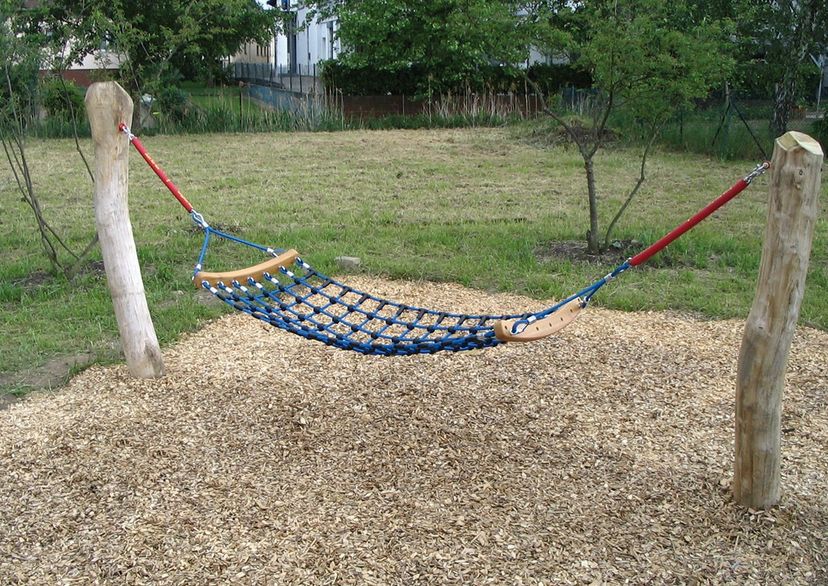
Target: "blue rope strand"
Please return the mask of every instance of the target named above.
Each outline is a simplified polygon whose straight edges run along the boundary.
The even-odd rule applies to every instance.
[[[206,229],[208,230],[220,238],[235,242],[261,251],[275,256],[285,251],[285,249],[267,247],[241,238],[225,232],[220,231],[214,228],[210,227]]]
[[[199,256],[193,272],[193,279],[196,275],[203,267],[204,260],[206,256],[207,250],[213,230],[209,226],[204,229],[204,237],[203,242]]]

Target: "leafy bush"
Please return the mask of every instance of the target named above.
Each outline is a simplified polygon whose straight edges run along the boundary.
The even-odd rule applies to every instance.
[[[330,60],[322,63],[322,79],[326,88],[339,90],[345,95],[415,95],[417,91],[417,84],[420,79],[428,77],[426,72],[415,66],[400,70],[384,70],[371,67],[363,67],[349,66],[335,60]]]
[[[529,67],[527,71],[529,79],[533,81],[547,94],[554,93],[564,87],[570,86],[583,89],[591,87],[593,81],[589,72],[575,67],[571,65],[559,64],[543,64],[539,63]]]
[[[764,60],[757,59],[739,63],[734,74],[732,89],[743,99],[753,99],[768,100],[773,98],[776,84],[781,81],[781,74],[779,70]],[[797,101],[810,101],[820,77],[820,71],[813,66],[809,58],[797,65]]]
[[[34,109],[37,86],[39,48],[32,39],[32,35],[25,36],[20,33],[19,23],[15,17],[15,13],[8,10],[7,3],[0,2],[0,53],[4,61],[0,91],[0,128],[17,125],[34,114]]]
[[[75,117],[80,117],[84,111],[84,91],[73,82],[64,80],[58,77],[50,77],[44,79],[41,83],[41,101],[43,106],[48,112],[50,116],[55,117],[67,118],[71,117],[74,112]]]
[[[448,93],[523,93],[526,89],[532,94],[532,88],[526,86],[525,75],[547,93],[554,93],[564,86],[591,87],[592,81],[589,73],[569,65],[534,64],[525,70],[513,66],[492,64],[471,70]],[[346,95],[398,95],[423,96],[422,88],[427,85],[428,71],[421,66],[415,64],[401,70],[386,70],[369,67],[359,67],[347,65],[334,59],[323,63],[322,76],[325,87],[339,91]]]
[[[180,122],[187,117],[191,109],[191,105],[188,93],[178,87],[172,86],[165,86],[157,93],[153,107],[154,110],[158,110],[165,119],[177,122]]]

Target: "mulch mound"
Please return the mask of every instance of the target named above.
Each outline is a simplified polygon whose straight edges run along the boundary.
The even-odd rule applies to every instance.
[[[157,380],[131,380],[124,366],[89,368],[58,392],[37,394],[0,413],[0,583],[318,584],[506,584],[719,583],[825,584],[828,574],[828,333],[800,328],[790,357],[783,425],[782,505],[767,512],[743,510],[731,500],[735,369],[743,322],[700,320],[667,313],[621,313],[592,308],[557,337],[526,345],[512,344],[483,351],[400,358],[371,357],[335,350],[278,331],[240,314],[223,318],[165,351],[168,376]],[[491,312],[519,310],[543,305],[520,297],[480,293],[452,285],[403,283],[353,277],[354,285],[390,297],[441,309]]]

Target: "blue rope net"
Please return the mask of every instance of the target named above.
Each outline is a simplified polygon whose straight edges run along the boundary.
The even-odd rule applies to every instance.
[[[249,279],[247,284],[236,282],[213,286],[205,281],[202,285],[224,302],[236,309],[289,332],[342,349],[375,355],[396,355],[429,354],[441,351],[458,351],[490,347],[503,343],[495,337],[493,326],[499,319],[527,318],[529,314],[503,316],[485,315],[468,315],[430,310],[383,299],[356,289],[318,272],[301,259],[297,259],[291,268],[279,268],[280,275],[265,274],[261,280]]]
[[[506,343],[496,337],[494,327],[499,320],[515,320],[522,326],[548,315],[575,298],[581,298],[585,306],[593,294],[610,279],[628,267],[627,263],[611,274],[579,292],[540,312],[502,315],[466,314],[438,311],[387,300],[354,288],[321,273],[299,257],[289,266],[279,266],[277,274],[264,273],[261,279],[248,278],[244,284],[238,281],[211,283],[205,280],[199,284],[230,306],[283,330],[338,348],[373,355],[398,356],[487,348]],[[195,270],[194,279],[201,270],[212,235],[251,247],[275,257],[285,250],[262,246],[220,231],[203,223],[205,238]]]

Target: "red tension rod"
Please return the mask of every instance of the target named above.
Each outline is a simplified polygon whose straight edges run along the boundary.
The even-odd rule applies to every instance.
[[[643,263],[655,254],[665,248],[671,243],[739,194],[757,177],[770,167],[770,162],[764,162],[756,167],[751,173],[741,179],[721,195],[690,218],[678,226],[666,235],[630,259],[629,264],[633,267]]]
[[[172,194],[185,209],[189,213],[194,213],[194,208],[177,187],[151,157],[139,139],[130,130],[124,123],[119,123],[119,131],[124,132],[127,136],[130,142],[143,158]]]

